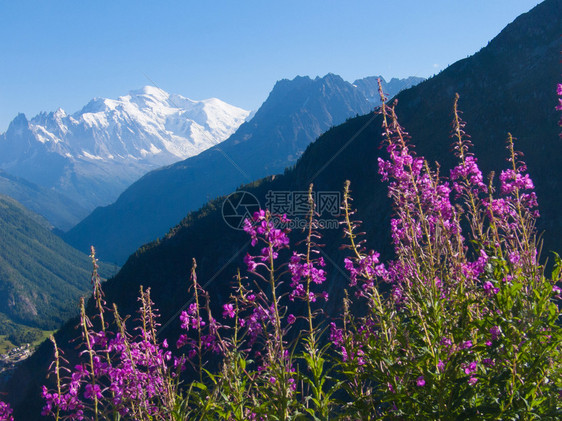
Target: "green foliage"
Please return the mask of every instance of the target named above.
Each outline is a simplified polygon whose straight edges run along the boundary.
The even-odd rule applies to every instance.
[[[50,335],[53,331],[47,331],[15,323],[9,318],[0,312],[0,353],[6,353],[13,348],[29,343],[33,346],[36,346]]]
[[[545,231],[544,251],[562,250],[562,221],[560,188],[562,152],[558,135],[558,114],[554,109],[557,99],[553,89],[559,81],[559,50],[562,4],[559,0],[546,0],[531,12],[520,17],[498,38],[477,54],[459,62],[427,81],[398,95],[400,120],[416,140],[416,150],[431,162],[438,160],[444,173],[451,165],[449,135],[452,96],[458,91],[463,99],[464,118],[472,124],[468,125],[484,174],[503,165],[505,131],[510,130],[520,139],[519,148],[523,151],[537,189],[543,222],[539,222],[539,232]],[[196,212],[173,230],[170,236],[145,247],[130,258],[118,275],[104,286],[107,301],[117,302],[123,314],[134,313],[137,304],[135,294],[140,283],[152,288],[152,296],[161,309],[163,320],[169,320],[189,298],[184,284],[190,273],[187,259],[194,256],[200,264],[199,279],[212,280],[209,288],[217,308],[227,301],[232,272],[243,265],[242,258],[246,251],[247,236],[228,228],[221,219],[220,203],[214,203],[202,218],[202,212]],[[367,115],[352,120],[331,130],[309,146],[295,167],[272,180],[263,181],[257,188],[243,188],[256,196],[263,205],[267,191],[306,190],[312,179],[318,190],[341,191],[342,180],[351,179],[358,218],[364,221],[363,227],[369,242],[381,252],[382,257],[391,257],[390,238],[387,230],[390,214],[390,201],[377,173],[376,159],[383,153],[378,147],[380,139],[380,119]],[[20,368],[18,377],[26,380],[12,382],[7,390],[13,402],[18,402],[22,419],[38,419],[41,408],[39,382],[44,379],[52,352],[45,347],[42,353],[31,358]],[[324,309],[329,316],[340,313],[346,278],[336,270],[329,273],[328,284],[330,299]],[[340,250],[341,232],[326,233],[324,253],[340,264],[344,256]],[[58,333],[60,344],[67,343],[75,334],[75,320]],[[172,323],[164,332],[168,337],[177,337],[179,328]],[[75,357],[74,344],[64,346],[66,355]],[[170,185],[171,190],[179,190],[178,185]],[[155,211],[149,217],[158,219]],[[114,238],[107,236],[106,241],[113,242]],[[300,238],[294,233],[295,243]],[[359,314],[363,309],[354,307]],[[155,183],[158,189],[163,183]]]
[[[77,314],[76,301],[79,296],[88,292],[91,266],[88,256],[72,248],[51,232],[47,223],[43,219],[22,207],[19,203],[5,196],[0,196],[0,271],[0,311],[19,324],[46,329],[57,328],[72,315]],[[116,266],[102,265],[102,272],[106,277],[116,271]]]
[[[560,394],[562,390],[562,312],[559,306],[561,290],[557,285],[560,273],[560,258],[556,255],[552,279],[544,276],[544,268],[539,262],[539,244],[535,227],[536,209],[532,183],[509,134],[507,144],[509,167],[501,173],[497,196],[492,179],[486,187],[473,155],[455,101],[454,112],[454,150],[459,162],[446,181],[424,161],[413,153],[406,134],[398,123],[393,107],[382,106],[383,122],[389,159],[380,161],[381,174],[389,180],[389,195],[394,203],[392,234],[396,258],[385,266],[379,264],[378,255],[358,245],[357,224],[352,222],[348,190],[344,195],[346,232],[354,256],[346,264],[354,283],[359,285],[359,295],[369,309],[365,317],[355,318],[345,315],[346,326],[341,331],[342,373],[349,379],[346,387],[351,403],[348,410],[352,416],[364,419],[375,415],[377,419],[413,418],[449,420],[467,419],[555,419],[561,415]],[[391,294],[381,293],[381,282],[392,285]],[[461,233],[461,225],[469,228]]]
[[[21,330],[15,331],[10,334],[7,339],[16,346],[20,346],[27,343],[31,344],[36,342],[45,338],[43,331],[36,329],[28,329],[26,330]]]

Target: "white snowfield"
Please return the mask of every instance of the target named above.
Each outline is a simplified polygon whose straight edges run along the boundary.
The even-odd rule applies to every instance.
[[[81,110],[69,116],[61,108],[53,113],[42,113],[30,120],[30,128],[38,141],[47,145],[49,150],[64,156],[92,160],[156,160],[158,164],[169,164],[195,155],[229,137],[245,120],[250,112],[226,103],[216,98],[197,101],[178,95],[172,95],[156,87],[145,86],[115,100],[100,98],[93,99]]]
[[[116,99],[97,98],[90,101],[82,110],[70,115],[61,109],[50,113],[42,112],[28,121],[23,114],[15,118],[6,132],[0,135],[0,169],[63,193],[89,209],[110,203],[128,186],[149,171],[193,156],[227,139],[249,116],[250,112],[214,98],[198,101],[166,92],[156,87],[146,86]]]

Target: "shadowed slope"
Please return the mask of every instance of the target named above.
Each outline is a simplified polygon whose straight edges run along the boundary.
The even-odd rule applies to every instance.
[[[461,95],[460,105],[484,172],[506,168],[504,145],[508,129],[520,139],[516,147],[523,151],[536,186],[543,217],[540,228],[546,228],[546,249],[562,249],[562,218],[561,214],[562,142],[558,136],[558,113],[554,110],[557,100],[555,88],[558,81],[559,38],[562,25],[562,0],[547,0],[511,24],[482,51],[453,65],[435,77],[398,95],[400,121],[412,135],[418,153],[441,162],[443,172],[451,164],[449,135],[453,101],[455,92]],[[187,282],[191,258],[198,259],[198,280],[207,287],[216,306],[227,300],[236,266],[243,267],[242,259],[248,247],[248,236],[225,225],[220,214],[221,201],[217,200],[189,215],[164,238],[143,247],[131,256],[118,275],[104,286],[108,301],[116,301],[123,313],[134,311],[139,284],[152,287],[152,297],[162,314],[163,322],[176,317],[177,312],[188,301]],[[345,179],[350,179],[359,219],[363,220],[370,247],[389,253],[388,219],[391,211],[386,189],[377,173],[377,156],[384,152],[380,150],[380,119],[367,114],[330,130],[309,146],[296,166],[281,176],[260,181],[243,188],[257,196],[264,206],[267,191],[304,190],[314,181],[316,190],[341,190]],[[38,394],[52,349],[46,344],[38,355],[22,366],[10,386],[10,401],[17,405],[16,415],[29,420],[38,418],[38,409],[33,409],[31,402],[39,407]],[[347,280],[345,274],[332,265],[333,260],[341,269],[342,251],[337,249],[342,240],[340,231],[327,231],[324,238],[330,298],[328,312],[339,306]],[[178,339],[174,321],[162,334],[172,341]],[[59,344],[74,334],[69,323],[60,333]]]

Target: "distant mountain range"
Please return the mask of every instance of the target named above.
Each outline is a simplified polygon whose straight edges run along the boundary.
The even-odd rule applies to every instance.
[[[169,94],[158,88],[148,86],[116,99],[95,98],[81,110],[71,115],[60,109],[50,113],[42,113],[28,120],[24,114],[19,114],[10,124],[7,131],[0,135],[0,168],[8,173],[64,195],[79,206],[70,213],[84,217],[80,210],[92,211],[96,206],[111,203],[129,185],[150,170],[187,158],[223,141],[239,127],[249,115],[248,111],[233,106],[214,98],[201,101],[194,101],[179,95]],[[68,224],[51,221],[66,229]]]
[[[407,89],[418,84],[426,79],[423,78],[412,76],[403,79],[393,78],[388,82],[380,75],[378,76],[372,76],[356,80],[353,84],[366,98],[371,103],[375,106],[377,106],[381,104],[380,96],[378,90],[378,81],[380,78],[383,91],[391,98],[403,90]]]
[[[81,250],[85,250],[91,244],[96,245],[104,259],[120,264],[141,245],[163,235],[189,212],[198,208],[209,200],[229,192],[240,185],[265,176],[283,172],[285,168],[294,164],[311,142],[331,127],[343,123],[346,119],[367,113],[378,103],[373,91],[377,76],[355,81],[352,85],[333,73],[321,78],[298,77],[277,82],[266,100],[251,120],[241,125],[239,129],[225,141],[196,156],[147,174],[128,188],[113,205],[96,209],[92,214],[63,236],[66,241]],[[420,82],[421,78],[411,77],[406,79],[393,79],[387,83],[382,78],[384,90],[391,96],[408,87]]]
[[[70,317],[77,314],[77,300],[82,295],[88,295],[90,288],[91,260],[87,255],[72,248],[51,232],[49,223],[40,216],[29,211],[13,199],[0,195],[0,272],[0,314],[21,325],[51,330],[57,328]],[[111,265],[101,264],[100,275],[107,277],[116,273],[117,267]]]
[[[66,231],[75,225],[88,214],[88,209],[80,205],[63,194],[47,187],[41,186],[31,182],[23,178],[12,175],[0,169],[0,193],[16,200],[30,210],[45,217],[51,225],[62,231]]]
[[[562,251],[562,141],[559,137],[556,86],[560,81],[559,53],[562,22],[562,0],[545,0],[529,12],[519,17],[478,53],[454,64],[432,78],[397,95],[399,119],[412,136],[417,151],[431,162],[439,160],[445,173],[453,162],[450,150],[450,127],[455,91],[460,94],[460,107],[475,146],[475,153],[484,172],[506,168],[505,142],[507,130],[519,139],[515,146],[524,152],[531,176],[536,186],[542,215],[540,230],[545,229],[545,254],[550,250]],[[117,276],[105,283],[106,299],[117,303],[122,314],[132,313],[137,305],[136,294],[140,284],[152,288],[152,298],[161,312],[163,323],[172,317],[190,299],[187,290],[191,257],[198,259],[198,280],[203,284],[212,281],[207,287],[214,305],[221,305],[229,296],[231,283],[237,267],[244,268],[243,257],[248,250],[248,236],[227,226],[221,215],[222,200],[215,200],[196,212],[191,213],[165,237],[145,246],[130,257]],[[386,154],[379,147],[381,139],[381,118],[365,114],[328,131],[308,147],[296,165],[282,175],[261,180],[242,188],[256,196],[263,206],[268,191],[302,191],[313,181],[317,191],[341,191],[344,180],[349,179],[358,212],[356,217],[364,222],[362,227],[367,234],[368,246],[390,255],[389,221],[391,212],[386,186],[377,172],[377,157]],[[19,419],[31,420],[40,419],[39,391],[53,353],[50,344],[45,343],[38,352],[21,366],[5,389]],[[330,262],[334,260],[340,269],[345,251],[339,250],[342,239],[341,230],[324,230],[323,253],[326,257],[330,300],[324,309],[328,314],[341,304],[341,298],[348,281]],[[75,323],[70,322],[57,334],[59,346],[78,333],[73,328]],[[172,323],[161,335],[175,341],[178,333]],[[72,345],[66,345],[67,356],[73,352]],[[292,242],[300,233],[294,230]]]

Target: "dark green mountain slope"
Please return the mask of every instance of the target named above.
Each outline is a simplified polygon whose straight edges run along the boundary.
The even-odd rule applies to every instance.
[[[433,78],[398,95],[400,120],[412,135],[419,153],[443,163],[443,171],[451,164],[449,131],[454,93],[461,94],[460,105],[484,171],[506,168],[504,148],[507,130],[519,139],[518,146],[526,155],[531,175],[536,185],[543,216],[541,228],[545,228],[546,249],[562,250],[562,184],[562,142],[559,138],[558,113],[554,110],[557,100],[555,88],[560,79],[559,70],[560,34],[562,30],[562,0],[547,0],[513,22],[484,49],[470,58],[460,61]],[[192,256],[198,260],[198,280],[207,286],[216,305],[227,298],[236,266],[243,267],[241,260],[248,247],[248,236],[227,226],[221,218],[221,201],[214,201],[197,212],[190,214],[164,238],[141,248],[127,262],[117,276],[105,285],[107,300],[116,300],[123,312],[132,312],[136,304],[135,292],[140,284],[152,287],[152,297],[161,311],[165,323],[188,301],[187,282]],[[389,202],[386,196],[386,188],[377,173],[377,157],[384,152],[379,149],[380,135],[380,119],[367,114],[330,130],[309,146],[294,169],[288,170],[284,175],[254,183],[243,188],[257,196],[263,205],[268,191],[304,190],[312,180],[317,190],[341,190],[344,179],[350,179],[359,219],[363,220],[370,247],[389,253]],[[37,397],[52,350],[46,343],[41,352],[22,367],[9,385],[10,399],[18,408],[16,414],[30,420],[38,418],[30,403]],[[340,306],[342,290],[347,284],[346,276],[329,263],[326,269],[329,273],[330,306]],[[341,240],[341,232],[333,230],[324,232],[325,254],[341,268],[343,252],[337,248]],[[60,343],[75,334],[70,323],[59,333]],[[174,341],[177,337],[173,323],[162,334]]]
[[[47,329],[56,329],[66,320],[76,313],[78,296],[88,294],[91,268],[91,262],[88,256],[72,248],[51,232],[48,222],[41,217],[29,211],[13,199],[0,195],[0,313],[20,324]],[[105,276],[115,273],[115,267],[103,265],[102,270]]]
[[[373,108],[373,104],[367,97],[367,90],[357,88],[336,75],[329,74],[322,78],[297,77],[293,80],[279,81],[251,121],[244,124],[226,141],[196,156],[167,167],[149,173],[128,188],[113,205],[97,209],[83,221],[63,236],[65,240],[80,249],[94,243],[99,251],[110,260],[120,264],[138,247],[163,235],[189,211],[197,209],[209,200],[231,191],[240,185],[265,176],[282,172],[288,165],[293,165],[308,145],[330,127],[344,122],[347,118],[366,113]],[[388,86],[392,95],[402,88],[419,82],[420,78],[410,78],[401,83],[395,79]],[[368,87],[369,78],[356,82]]]

